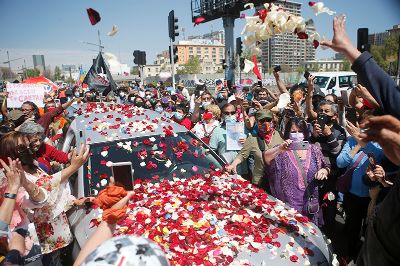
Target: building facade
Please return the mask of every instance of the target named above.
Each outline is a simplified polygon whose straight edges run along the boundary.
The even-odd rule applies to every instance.
[[[277,65],[286,65],[292,70],[296,70],[296,68],[300,66],[303,61],[315,60],[315,49],[310,41],[299,39],[296,34],[290,33],[286,33],[284,34],[276,34],[264,42],[261,47],[262,51],[262,60],[263,70],[265,71]],[[282,6],[291,13],[298,16],[301,16],[301,3],[290,1],[277,1],[274,3]],[[312,20],[307,21],[307,30],[311,31],[315,31],[314,25]]]
[[[197,56],[201,61],[211,61],[215,64],[221,64],[225,54],[225,46],[221,42],[213,40],[201,39],[194,39],[190,41],[180,41],[175,45],[178,49],[177,53],[178,55],[178,64],[183,65],[187,63],[189,59]]]
[[[303,68],[308,70],[315,71],[321,71],[325,72],[334,71],[342,71],[344,66],[344,61],[342,60],[328,59],[322,59],[320,60],[315,60],[303,61],[301,64]]]
[[[33,62],[34,68],[37,68],[43,71],[44,71],[46,67],[45,62],[44,55],[32,55],[33,59]]]
[[[368,42],[370,45],[383,46],[385,42],[385,40],[390,36],[394,36],[392,35],[399,36],[400,36],[400,24],[392,26],[392,29],[387,30],[384,32],[369,34],[368,37]]]

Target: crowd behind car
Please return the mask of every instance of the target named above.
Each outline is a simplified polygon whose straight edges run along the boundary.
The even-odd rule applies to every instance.
[[[309,75],[303,83],[288,87],[280,77],[280,71],[273,71],[277,86],[276,90],[270,90],[257,84],[250,87],[237,86],[227,87],[221,80],[211,91],[203,84],[198,84],[191,95],[182,83],[177,83],[175,87],[166,87],[163,83],[120,87],[116,92],[104,96],[97,91],[75,86],[69,98],[65,93],[45,96],[44,108],[38,108],[33,102],[24,102],[20,109],[7,109],[7,94],[3,93],[0,147],[1,178],[0,247],[3,263],[22,265],[29,246],[25,246],[29,223],[34,225],[45,265],[66,264],[64,256],[74,239],[65,213],[71,206],[82,204],[84,200],[72,198],[67,180],[87,161],[91,149],[87,146],[66,153],[59,149],[72,118],[66,113],[70,106],[93,102],[133,105],[158,112],[162,116],[170,119],[191,131],[226,161],[225,171],[236,173],[309,218],[331,239],[337,234],[336,217],[341,214],[345,222],[344,231],[346,243],[342,256],[342,263],[356,262],[360,265],[394,265],[400,262],[398,251],[400,240],[399,176],[400,154],[400,114],[398,106],[400,102],[400,89],[394,82],[376,63],[368,52],[361,53],[351,45],[344,28],[344,21],[339,18],[334,18],[334,39],[323,44],[345,55],[352,63],[352,69],[358,74],[358,83],[352,90],[348,99],[339,98],[334,94],[324,94],[314,83],[314,75]],[[97,229],[103,233],[93,237],[83,249],[75,264],[80,265],[88,254],[104,241],[112,237],[112,226],[103,222]],[[243,131],[236,138],[238,149],[227,144],[231,128],[243,124]],[[123,207],[132,195],[128,192],[112,208]]]

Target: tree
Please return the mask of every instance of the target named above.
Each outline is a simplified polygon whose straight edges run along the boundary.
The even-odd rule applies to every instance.
[[[247,59],[251,61],[253,61],[253,55],[250,49],[249,48],[245,48],[245,49],[242,54],[241,57]],[[260,57],[262,56],[258,55],[255,57],[257,58],[257,62],[260,62],[262,58]]]
[[[398,37],[399,39],[398,35],[390,35],[385,41],[383,46],[379,46],[373,45],[371,47],[371,53],[373,56],[378,65],[385,71],[392,75],[396,72],[394,68],[397,66],[398,62],[397,52],[399,48]]]
[[[343,64],[341,68],[341,71],[350,71],[351,69],[351,63],[347,58],[343,60]]]
[[[56,81],[61,80],[62,72],[61,74],[61,70],[57,65],[54,70],[54,80]]]
[[[224,73],[224,69],[222,68],[220,68],[215,72],[219,74]]]
[[[131,73],[129,74],[134,75],[139,75],[139,70],[137,66],[133,66],[131,69]]]
[[[33,69],[26,69],[25,72],[25,76],[28,78],[36,77],[40,75],[40,73],[39,69],[35,68]]]
[[[53,79],[52,72],[50,66],[48,66],[43,72],[43,76],[44,76],[49,79],[51,80]]]
[[[10,79],[8,80],[14,79],[16,78],[16,74],[15,73],[11,71],[11,73],[8,67],[0,67],[0,79],[3,80]]]
[[[296,72],[299,73],[304,73],[305,71],[305,69],[303,65],[299,65],[296,69]]]
[[[196,55],[195,57],[191,57],[186,64],[183,65],[182,69],[178,69],[177,72],[177,74],[197,74],[201,72],[201,67],[199,58]]]

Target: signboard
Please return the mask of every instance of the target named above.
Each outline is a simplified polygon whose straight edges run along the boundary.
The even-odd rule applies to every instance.
[[[43,107],[44,105],[43,100],[46,89],[45,90],[45,85],[39,84],[28,84],[14,83],[10,83],[5,87],[8,93],[7,103],[7,107],[12,108],[20,108],[23,102],[30,101],[34,103],[39,107]]]
[[[233,123],[227,122],[226,125],[226,150],[229,151],[235,151],[240,150],[244,147],[242,146],[244,145],[240,144],[239,139],[245,137],[244,132],[244,124],[243,122],[239,122]]]

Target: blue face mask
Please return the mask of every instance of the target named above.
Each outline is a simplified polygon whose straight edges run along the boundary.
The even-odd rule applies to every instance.
[[[176,112],[174,112],[174,116],[178,121],[179,119],[179,121],[183,119],[183,114]]]
[[[237,121],[236,116],[234,115],[228,115],[230,116],[225,116],[225,122],[228,123],[236,123]]]
[[[203,109],[207,107],[209,104],[210,106],[210,102],[202,102],[201,106],[202,106]]]
[[[155,109],[155,111],[159,113],[163,112],[163,108],[161,106],[157,106]]]
[[[3,122],[3,116],[4,115],[0,114],[0,123]]]
[[[80,93],[79,92],[75,92],[74,95],[76,97],[80,97]]]

